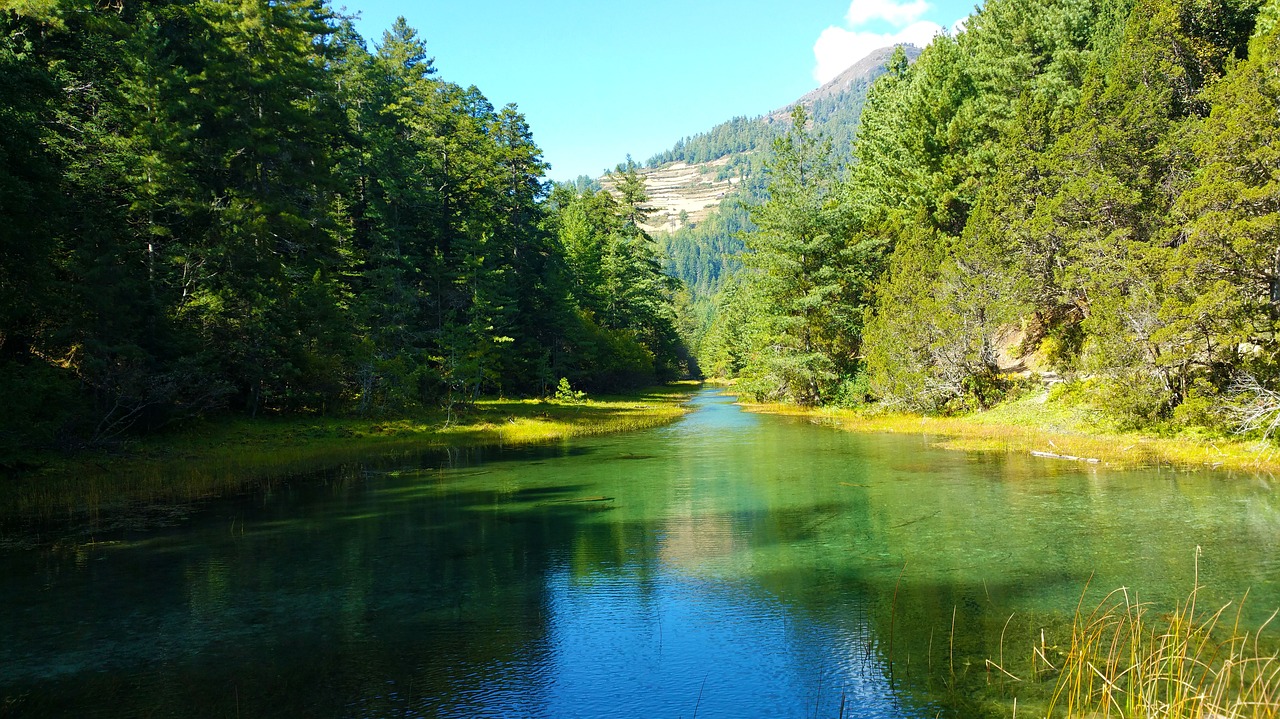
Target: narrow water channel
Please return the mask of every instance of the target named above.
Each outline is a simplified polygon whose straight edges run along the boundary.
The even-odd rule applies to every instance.
[[[0,551],[0,716],[617,717],[838,717],[900,717],[1007,716],[1011,697],[1034,707],[1037,682],[1003,682],[984,662],[997,657],[1015,673],[1030,672],[1031,644],[1059,636],[1087,587],[1086,604],[1123,585],[1144,600],[1171,603],[1191,590],[1195,547],[1200,546],[1201,602],[1225,602],[1250,592],[1243,621],[1259,624],[1280,604],[1280,512],[1271,479],[1155,470],[1119,472],[1045,458],[939,451],[926,436],[849,434],[800,419],[747,414],[710,389],[697,395],[690,416],[662,429],[542,447],[426,454],[412,461],[374,461],[292,481],[266,493],[211,502],[176,527],[119,533],[84,546]]]

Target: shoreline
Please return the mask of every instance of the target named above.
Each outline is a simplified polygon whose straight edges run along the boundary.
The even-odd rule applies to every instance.
[[[0,535],[16,524],[45,524],[80,519],[95,521],[103,514],[156,505],[181,504],[231,494],[297,474],[313,472],[367,457],[385,458],[436,449],[517,446],[652,428],[673,422],[688,413],[686,405],[698,385],[691,383],[675,383],[618,395],[604,395],[575,402],[546,399],[484,399],[450,419],[442,409],[389,418],[307,417],[208,420],[173,432],[137,439],[121,453],[88,452],[71,456],[45,456],[44,468],[0,481]]]
[[[1258,440],[1186,433],[1167,437],[1139,431],[1113,431],[1104,427],[1091,429],[1086,415],[1078,411],[1068,418],[1061,408],[1047,408],[1039,415],[1026,411],[1033,402],[1017,401],[980,413],[950,417],[933,416],[905,413],[868,413],[856,410],[828,408],[804,408],[791,405],[740,403],[748,412],[803,417],[827,423],[841,430],[862,433],[906,433],[927,435],[936,438],[935,446],[956,451],[1027,454],[1085,466],[1118,469],[1165,466],[1185,471],[1205,470],[1257,474],[1280,474],[1280,448]]]

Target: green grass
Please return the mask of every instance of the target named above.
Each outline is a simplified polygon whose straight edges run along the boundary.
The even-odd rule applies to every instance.
[[[85,515],[92,517],[122,507],[186,502],[224,494],[292,474],[323,469],[372,455],[387,457],[407,454],[435,447],[502,446],[549,442],[570,438],[645,429],[670,423],[686,413],[685,404],[696,384],[680,383],[627,395],[592,398],[582,401],[487,399],[450,418],[442,411],[425,412],[407,417],[380,419],[349,417],[292,417],[209,421],[174,432],[140,439],[118,454],[82,454],[69,457],[42,457],[43,469],[0,482],[0,522],[6,524],[38,522]]]
[[[1199,547],[1191,593],[1171,607],[1140,601],[1136,591],[1126,586],[1113,590],[1090,608],[1085,603],[1087,584],[1072,618],[1061,628],[1050,618],[1033,619],[1030,652],[1007,651],[1002,630],[998,655],[986,659],[987,686],[998,685],[1001,699],[988,705],[994,713],[1051,719],[1272,719],[1280,716],[1280,656],[1273,631],[1267,631],[1279,610],[1257,627],[1241,626],[1248,594],[1239,601],[1205,608],[1199,598]]]
[[[1097,460],[1099,465],[1120,468],[1167,465],[1190,469],[1218,469],[1230,471],[1280,472],[1280,452],[1270,443],[1230,436],[1215,436],[1192,430],[1172,435],[1120,430],[1091,408],[1050,402],[1043,393],[1033,393],[984,412],[950,417],[897,413],[880,413],[828,408],[813,409],[782,405],[746,405],[751,411],[806,416],[849,431],[922,434],[938,437],[937,446],[954,450],[1022,453],[1043,452]]]
[[[1197,608],[1197,585],[1185,601],[1168,613],[1158,612],[1122,588],[1111,593],[1089,614],[1078,611],[1067,647],[1059,662],[1057,679],[1045,716],[1152,719],[1269,718],[1280,716],[1280,664],[1275,653],[1263,649],[1257,632],[1241,631],[1238,607],[1233,618],[1229,605],[1208,612]]]

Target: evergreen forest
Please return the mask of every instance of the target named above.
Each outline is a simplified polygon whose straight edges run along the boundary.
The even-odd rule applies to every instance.
[[[855,406],[867,403],[916,412],[957,412],[985,408],[1017,394],[1026,381],[1052,379],[1055,399],[1088,403],[1124,427],[1209,427],[1226,424],[1270,431],[1280,393],[1280,2],[1251,0],[989,0],[957,34],[937,37],[913,64],[900,52],[870,91],[853,144],[834,142],[799,107],[788,130],[773,141],[763,200],[752,205],[740,270],[722,286],[695,339],[704,372],[737,378],[741,391],[760,400]]]
[[[0,425],[0,461],[24,449],[100,447],[195,416],[351,412],[376,414],[465,405],[481,395],[544,395],[562,379],[593,392],[670,379],[689,371],[673,308],[678,285],[662,273],[656,242],[640,229],[645,195],[633,168],[624,168],[618,197],[585,183],[554,188],[543,179],[547,167],[524,118],[514,106],[495,108],[477,88],[441,80],[423,38],[401,18],[371,48],[346,19],[317,0],[143,0],[125,3],[37,0],[0,9],[0,393],[7,402]]]
[[[918,56],[899,49],[875,81],[794,109],[788,121],[736,118],[649,160],[703,162],[732,155],[745,192],[702,223],[656,239],[643,229],[648,212],[643,177],[628,160],[605,191],[593,177],[552,184],[529,127],[515,105],[496,109],[477,88],[442,80],[423,40],[402,18],[372,44],[322,1],[156,0],[106,5],[75,0],[29,0],[0,11],[0,331],[0,388],[9,404],[0,426],[0,458],[31,448],[90,448],[196,416],[352,412],[375,415],[465,405],[484,395],[542,396],[566,379],[574,388],[609,390],[704,373],[736,380],[740,392],[758,400],[950,413],[989,407],[1048,377],[1060,399],[1092,403],[1124,426],[1268,425],[1280,407],[1280,26],[1277,0],[989,0],[960,31],[938,37]]]

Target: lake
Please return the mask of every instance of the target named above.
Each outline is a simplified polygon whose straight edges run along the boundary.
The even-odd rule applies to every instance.
[[[703,390],[685,419],[662,429],[535,447],[429,452],[410,458],[377,458],[277,484],[268,490],[207,502],[170,526],[108,531],[92,541],[0,552],[0,716],[597,717],[1009,717],[1013,696],[1027,717],[1053,681],[1035,681],[1031,647],[1061,640],[1081,599],[1088,609],[1117,586],[1163,607],[1188,596],[1199,559],[1200,603],[1225,603],[1249,593],[1241,623],[1259,626],[1280,603],[1280,514],[1272,478],[1164,469],[1125,471],[1031,456],[946,452],[925,436],[853,434],[797,418],[748,414],[714,390]],[[991,668],[989,659],[1007,668],[1021,683]]]

